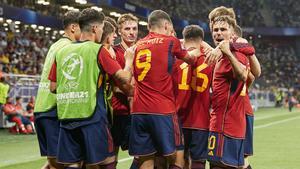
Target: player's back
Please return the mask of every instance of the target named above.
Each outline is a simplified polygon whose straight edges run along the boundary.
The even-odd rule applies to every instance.
[[[205,58],[203,54],[197,60],[195,65],[191,66],[186,63],[182,61],[176,61],[176,66],[173,76],[174,74],[175,82],[177,79],[177,86],[175,87],[176,103],[176,107],[183,126],[184,128],[203,129],[208,129],[209,125],[209,119],[210,97],[210,92],[209,92],[212,80],[213,68],[212,64],[210,66],[203,62]]]
[[[175,100],[173,90],[172,73],[172,69],[174,61],[174,56],[182,58],[186,55],[186,51],[181,49],[180,43],[178,39],[174,37],[170,36],[163,35],[155,33],[148,33],[150,34],[138,42],[136,52],[134,59],[134,76],[136,83],[133,105],[133,113],[147,113],[162,114],[175,113]]]

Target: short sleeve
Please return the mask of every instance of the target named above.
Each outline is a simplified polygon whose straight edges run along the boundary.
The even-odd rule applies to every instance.
[[[48,78],[50,81],[54,82],[58,81],[55,79],[57,79],[56,70],[56,62],[57,61],[53,62],[51,69],[49,73]]]
[[[101,51],[99,52],[98,59],[100,64],[104,70],[104,71],[110,75],[114,75],[117,71],[121,69],[121,68],[117,61],[112,58],[109,53],[105,48],[101,48]]]
[[[187,54],[187,50],[183,49],[182,49],[181,45],[180,40],[174,37],[172,37],[173,46],[172,49],[172,54],[178,58],[179,59],[180,59],[184,58]]]

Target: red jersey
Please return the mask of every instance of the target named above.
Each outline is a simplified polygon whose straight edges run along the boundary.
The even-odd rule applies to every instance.
[[[238,43],[234,42],[233,44],[232,42],[232,49],[235,51],[237,51],[244,54],[245,55],[249,57],[251,57],[251,55],[255,54],[255,50],[253,46],[247,43]],[[248,115],[253,116],[253,114],[254,116],[252,107],[248,93],[248,87],[249,87],[247,83],[247,94],[245,98],[245,113]]]
[[[175,98],[173,89],[172,72],[173,65],[175,57],[181,59],[187,55],[187,51],[182,49],[180,42],[176,37],[163,35],[151,32],[146,36],[146,37],[138,41],[133,64],[134,68],[134,72],[133,72],[136,84],[135,89],[133,100],[132,113],[137,114],[167,114],[175,112]]]
[[[212,110],[210,122],[210,131],[220,132],[234,138],[245,138],[246,123],[245,114],[244,106],[245,108],[246,84],[242,81],[240,81],[234,76],[233,69],[229,60],[227,56],[223,56],[216,64],[214,71],[212,86],[213,91],[212,98]],[[249,61],[247,57],[241,53],[238,52],[234,52],[236,57],[240,63],[248,69],[249,65]]]
[[[130,108],[128,100],[128,98],[125,94],[118,92],[116,93],[114,93],[112,99],[113,113],[116,115],[128,115],[130,112]],[[121,43],[113,47],[116,54],[116,59],[120,66],[123,68],[125,67],[125,59],[124,57],[125,49],[122,45]]]
[[[205,56],[201,55],[197,60],[196,64],[191,66],[181,60],[177,60],[175,64],[175,68],[173,72],[173,77],[176,84],[175,90],[176,102],[176,107],[178,115],[181,120],[183,128],[200,129],[205,130],[209,130],[209,123],[210,95],[209,91],[211,86],[213,70],[213,66],[209,66],[204,62]]]

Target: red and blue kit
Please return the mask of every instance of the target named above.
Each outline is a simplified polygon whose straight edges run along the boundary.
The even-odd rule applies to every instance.
[[[204,64],[205,56],[201,55],[197,60],[196,65],[189,65],[181,60],[177,60],[175,64],[175,68],[173,72],[173,76],[176,84],[175,90],[176,100],[176,108],[183,127],[184,128],[207,130],[209,129],[209,120],[210,98],[210,94],[209,92],[212,80],[213,66],[210,66],[205,63]]]
[[[128,100],[128,98],[125,94],[119,93],[114,93],[113,97],[112,98],[113,113],[116,115],[129,115],[130,113],[130,108]],[[114,50],[116,54],[116,59],[120,66],[123,68],[125,67],[125,61],[124,54],[126,50],[125,49],[122,45],[121,43],[113,47]]]
[[[154,33],[150,32],[145,38],[138,41],[137,45],[136,54],[134,58],[134,77],[136,82],[136,86],[134,95],[132,113],[135,114],[142,114],[169,114],[175,112],[175,98],[173,89],[172,72],[173,65],[176,57],[180,59],[187,55],[187,51],[182,49],[181,46],[180,41],[176,38],[172,36],[168,36]]]
[[[244,138],[245,136],[246,124],[244,106],[245,102],[246,90],[247,88],[245,83],[237,79],[234,74],[231,64],[229,60],[226,56],[223,56],[216,64],[214,72],[214,77],[212,87],[213,91],[212,100],[212,110],[210,122],[210,131],[221,133],[233,138]],[[247,69],[249,68],[249,61],[247,57],[241,53],[237,52],[234,52],[236,57],[241,64]]]

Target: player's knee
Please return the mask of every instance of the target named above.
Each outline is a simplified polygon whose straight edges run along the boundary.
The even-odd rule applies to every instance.
[[[104,164],[102,165],[113,163],[115,163],[116,159],[116,157],[114,156],[110,156],[112,157],[107,157],[101,164],[101,165]]]
[[[47,159],[48,161],[48,165],[49,167],[47,168],[52,169],[64,169],[64,165],[59,163],[57,163],[57,159],[56,158],[52,158],[48,157]]]
[[[140,169],[143,169],[154,168],[154,157],[156,156],[152,155],[148,155],[150,156],[142,156],[138,157],[138,160],[140,165]]]

